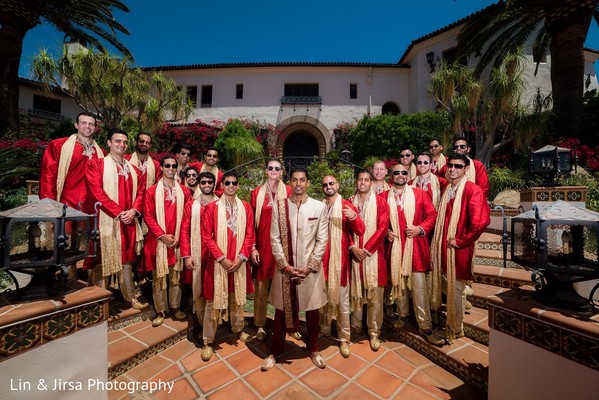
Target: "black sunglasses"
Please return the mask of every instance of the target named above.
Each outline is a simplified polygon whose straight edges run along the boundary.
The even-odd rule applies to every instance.
[[[163,168],[167,168],[167,169],[169,168],[176,169],[178,168],[178,164],[173,164],[165,163],[164,165],[163,163]]]
[[[227,186],[231,185],[236,186],[238,185],[238,181],[225,181],[222,183],[226,186]]]
[[[441,145],[435,144],[437,145],[433,145],[429,146],[429,149],[433,148],[437,148]]]
[[[409,157],[412,155],[408,153],[409,154],[400,154],[399,158],[400,156],[400,158]]]
[[[186,174],[187,179],[188,178],[190,178],[194,177],[194,178],[198,176],[198,174]]]
[[[423,165],[427,165],[431,162],[427,161],[416,161],[416,164],[418,165],[425,164]]]
[[[218,158],[218,155],[214,154],[206,154],[205,158],[206,157],[211,158]]]
[[[274,166],[269,166],[266,168],[270,171],[274,171],[273,170],[278,172],[279,171],[283,168]]]
[[[393,175],[395,175],[396,176],[401,174],[402,175],[406,176],[408,175],[408,171],[402,170],[395,170],[394,172],[393,170]]]
[[[327,182],[323,183],[322,182],[322,187],[325,188],[328,186],[334,186],[336,182],[332,181]]]
[[[454,145],[454,150],[459,149],[466,149],[467,147],[467,145],[463,144],[459,145]]]
[[[201,180],[200,183],[200,185],[213,185],[214,182],[211,180]]]
[[[186,152],[180,151],[179,154],[185,156],[190,156],[191,152]]]
[[[447,164],[448,169],[451,168],[459,169],[463,169],[465,166],[464,164],[448,163]]]

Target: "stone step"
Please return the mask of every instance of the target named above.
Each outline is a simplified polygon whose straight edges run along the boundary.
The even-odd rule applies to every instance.
[[[193,323],[193,317],[189,314],[186,321],[176,321],[167,316],[163,324],[157,327],[152,327],[152,320],[156,315],[152,305],[144,310],[136,310],[116,300],[112,300],[109,305],[110,313],[108,325],[108,375],[109,381],[121,375],[158,353],[189,337]]]

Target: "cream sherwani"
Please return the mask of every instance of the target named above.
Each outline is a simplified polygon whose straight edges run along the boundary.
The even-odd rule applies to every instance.
[[[273,207],[273,215],[271,225],[271,241],[273,253],[277,265],[270,292],[269,301],[276,309],[283,310],[282,275],[279,270],[287,264],[297,268],[303,268],[307,266],[319,272],[310,274],[305,279],[298,287],[298,299],[300,311],[316,310],[324,306],[327,302],[327,295],[324,275],[321,265],[321,261],[325,251],[328,238],[328,210],[326,204],[308,197],[298,206],[289,199],[285,200],[288,206],[287,222],[291,241],[289,245],[293,255],[293,260],[287,261],[281,240],[287,240],[279,235],[279,214],[278,207]]]

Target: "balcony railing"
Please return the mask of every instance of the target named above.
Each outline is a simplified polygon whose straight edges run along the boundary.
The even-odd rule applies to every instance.
[[[306,104],[318,104],[318,105],[322,104],[322,96],[283,96],[281,99],[281,105],[285,105]]]

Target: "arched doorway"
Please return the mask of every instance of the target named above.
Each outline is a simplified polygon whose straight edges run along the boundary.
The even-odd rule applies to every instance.
[[[311,163],[314,156],[319,156],[319,149],[318,142],[311,133],[305,130],[298,130],[295,131],[287,137],[283,145],[283,155],[292,167],[306,167]]]
[[[381,113],[384,115],[390,114],[391,115],[399,115],[400,113],[400,109],[398,105],[396,103],[392,102],[387,102],[383,104]]]

